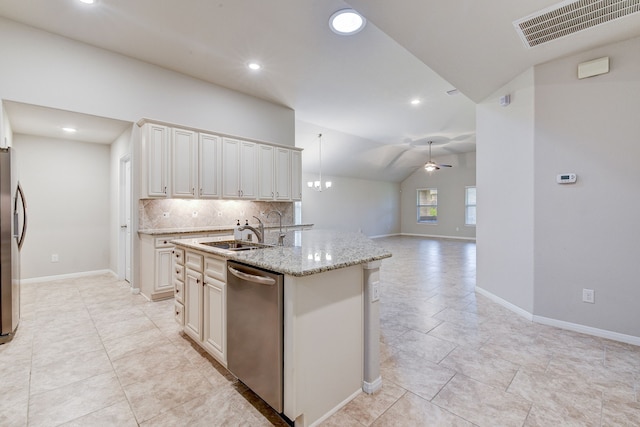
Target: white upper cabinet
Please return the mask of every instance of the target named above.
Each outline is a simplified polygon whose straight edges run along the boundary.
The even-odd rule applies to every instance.
[[[295,201],[300,201],[302,198],[302,175],[301,170],[302,166],[301,155],[302,155],[301,151],[293,150],[291,152],[291,199]]]
[[[223,170],[222,179],[222,196],[226,198],[240,198],[240,179],[238,171],[239,167],[240,149],[240,141],[238,140],[227,138],[223,138],[222,143],[222,166]]]
[[[256,143],[228,138],[223,138],[222,147],[222,162],[223,176],[222,174],[223,197],[228,198],[240,198],[253,199],[257,198],[257,177],[256,173],[258,164],[257,147]]]
[[[146,197],[167,197],[168,175],[168,161],[169,141],[170,135],[167,127],[150,123],[146,123],[142,129],[143,148],[146,153],[144,160],[146,160]]]
[[[188,130],[172,128],[172,163],[172,180],[171,191],[172,197],[189,198],[196,198],[198,154],[198,137],[196,132]]]
[[[221,155],[221,148],[220,137],[213,135],[200,133],[199,138],[199,191],[198,193],[200,198],[215,198],[220,197],[221,163],[220,157]]]
[[[258,143],[180,128],[175,128],[149,122],[142,124],[141,162],[143,181],[141,185],[141,198],[197,198],[201,199],[214,198],[288,201],[301,199],[301,150]]]
[[[274,152],[275,150],[273,146],[263,145],[259,145],[258,148],[259,175],[258,180],[259,193],[258,198],[264,200],[273,200],[275,197],[275,188],[274,171],[275,161]]]
[[[257,152],[257,144],[255,143],[245,141],[241,141],[240,150],[240,164],[239,168],[240,174],[240,183],[241,197],[253,199],[257,198],[257,169],[258,165]]]
[[[275,158],[275,173],[274,177],[275,189],[275,199],[286,201],[291,199],[291,184],[292,180],[291,169],[291,151],[288,149],[279,147],[275,149],[276,153]]]

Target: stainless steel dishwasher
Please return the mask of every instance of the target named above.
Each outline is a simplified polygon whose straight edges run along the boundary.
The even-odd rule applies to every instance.
[[[279,413],[283,411],[283,275],[234,262],[228,260],[227,291],[227,355],[228,369],[242,382]]]

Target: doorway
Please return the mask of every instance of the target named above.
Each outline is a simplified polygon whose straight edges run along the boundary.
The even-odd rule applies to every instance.
[[[118,275],[120,280],[124,280],[131,283],[131,227],[131,161],[130,156],[128,154],[120,158],[120,211],[119,215],[120,221],[119,267]]]

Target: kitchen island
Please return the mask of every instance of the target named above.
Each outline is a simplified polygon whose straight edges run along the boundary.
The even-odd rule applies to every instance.
[[[282,414],[299,426],[317,425],[363,391],[372,393],[381,387],[379,365],[379,316],[378,307],[379,269],[381,260],[392,255],[362,234],[321,230],[307,230],[288,232],[284,245],[236,252],[216,248],[205,244],[219,239],[213,237],[178,239],[172,241],[178,251],[176,271],[180,273],[185,269],[182,295],[176,294],[176,304],[183,300],[183,307],[176,310],[176,319],[183,322],[185,332],[226,366],[226,261],[230,260],[284,275],[283,312],[283,354],[284,358],[283,381],[284,386]]]

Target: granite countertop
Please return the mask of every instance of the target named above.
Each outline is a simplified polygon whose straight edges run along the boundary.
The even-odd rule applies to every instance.
[[[379,246],[366,236],[360,233],[326,230],[299,230],[288,232],[285,241],[285,246],[275,246],[261,249],[237,252],[221,250],[200,243],[218,240],[214,237],[178,239],[171,241],[179,246],[189,249],[194,249],[269,270],[293,276],[305,276],[388,258],[392,256],[390,252]],[[266,233],[266,243],[274,244],[273,237],[277,241],[278,233]]]
[[[229,225],[225,226],[208,226],[194,227],[172,228],[146,229],[139,229],[138,234],[156,235],[179,234],[184,234],[208,232],[230,232],[231,235],[236,225]],[[283,229],[290,230],[313,227],[313,224],[291,224],[287,225],[283,225]],[[279,226],[269,225],[265,225],[265,229],[269,231],[275,230],[278,231]],[[250,225],[255,226],[255,223]]]

